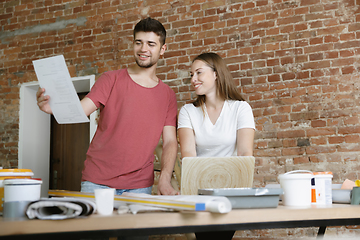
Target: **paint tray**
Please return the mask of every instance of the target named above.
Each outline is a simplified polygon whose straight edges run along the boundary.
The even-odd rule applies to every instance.
[[[348,189],[341,189],[342,184],[332,184],[332,202],[335,203],[341,203],[350,204],[351,202],[351,198],[352,190]]]
[[[219,188],[213,189],[199,189],[198,192],[199,195],[204,195],[223,196],[227,197],[230,201],[233,209],[250,208],[276,208],[279,202],[280,194],[283,194],[283,190],[280,188]]]

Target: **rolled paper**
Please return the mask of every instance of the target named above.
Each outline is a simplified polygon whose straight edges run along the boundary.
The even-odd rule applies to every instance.
[[[177,211],[184,211],[188,210],[193,211],[208,211],[212,212],[213,210],[218,213],[225,213],[230,212],[232,208],[230,200],[228,198],[221,196],[188,195],[174,195],[176,196],[158,195],[141,194],[131,193],[125,193],[122,195],[115,195],[114,200],[114,207],[117,208],[121,206],[133,204],[138,204],[148,206],[159,207],[171,209]],[[70,197],[84,199],[88,199],[94,201],[94,193],[86,193],[73,191],[55,190],[49,190],[49,196],[66,197]],[[209,207],[206,206],[210,203]]]
[[[231,206],[227,205],[225,202],[215,201],[210,201],[206,203],[206,211],[212,212],[215,213],[226,213],[230,211],[231,211]]]

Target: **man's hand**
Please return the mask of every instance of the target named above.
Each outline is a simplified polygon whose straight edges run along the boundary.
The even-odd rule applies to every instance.
[[[169,179],[166,179],[166,177],[162,177],[160,174],[160,176],[157,189],[157,194],[160,195],[180,195],[180,193],[175,190],[172,186]]]
[[[172,175],[176,159],[177,153],[177,149],[178,145],[176,135],[176,130],[175,126],[164,126],[162,135],[163,141],[162,151],[161,158],[161,171],[159,179],[157,194],[160,195],[179,195],[179,193],[172,187],[171,182]]]
[[[49,104],[49,101],[50,97],[44,95],[45,89],[39,87],[39,88],[36,94],[37,102],[37,106],[38,104],[39,109],[46,113],[51,114],[52,114],[52,112],[51,108]]]

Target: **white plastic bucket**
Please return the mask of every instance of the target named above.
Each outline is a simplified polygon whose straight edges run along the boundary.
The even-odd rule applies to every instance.
[[[318,205],[331,205],[332,203],[332,179],[333,177],[332,172],[314,172],[313,174],[315,185],[315,204]]]
[[[279,175],[280,186],[283,190],[284,194],[282,196],[283,205],[286,206],[300,207],[307,206],[311,206],[311,179],[313,176],[312,172],[304,170],[298,170],[289,172]]]
[[[35,174],[29,169],[0,169],[0,212],[4,211],[3,210],[4,194],[4,183],[3,183],[5,179],[17,179],[30,178]]]
[[[5,179],[4,182],[4,202],[23,201],[35,201],[40,199],[41,193],[41,187],[42,181],[37,179]]]

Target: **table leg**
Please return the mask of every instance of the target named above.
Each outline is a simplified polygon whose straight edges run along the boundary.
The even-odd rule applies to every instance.
[[[317,239],[322,239],[324,236],[326,230],[326,226],[320,226],[318,232]]]

